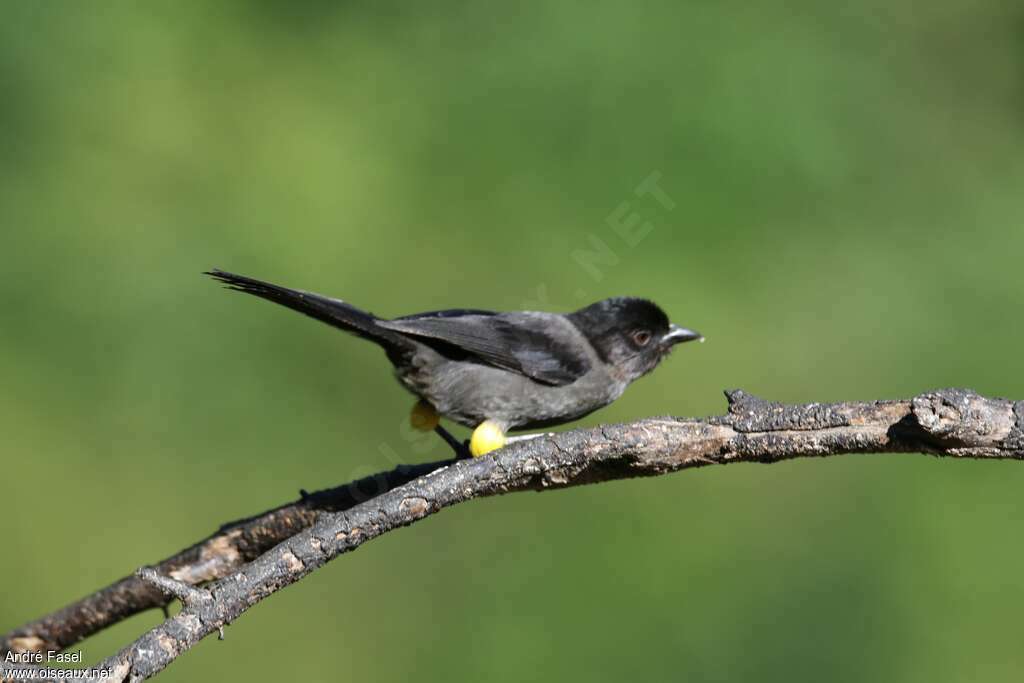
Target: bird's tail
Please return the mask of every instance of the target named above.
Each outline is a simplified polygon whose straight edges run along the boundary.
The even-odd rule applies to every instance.
[[[385,329],[377,325],[378,318],[370,313],[359,309],[341,300],[326,297],[313,293],[292,289],[217,269],[204,273],[227,285],[229,289],[247,293],[282,305],[338,328],[342,329],[379,344],[390,350],[407,347],[410,343],[403,337],[394,331]]]

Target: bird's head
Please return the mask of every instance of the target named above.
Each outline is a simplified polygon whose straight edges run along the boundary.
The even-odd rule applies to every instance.
[[[614,297],[597,302],[570,314],[569,319],[589,340],[599,356],[629,383],[654,369],[676,344],[696,340],[703,341],[703,336],[697,332],[671,323],[662,309],[649,300],[629,297]]]

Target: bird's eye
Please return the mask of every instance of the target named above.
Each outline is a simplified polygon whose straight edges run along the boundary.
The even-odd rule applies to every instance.
[[[635,343],[639,346],[646,346],[650,342],[651,338],[651,333],[646,330],[638,330],[632,333],[632,337]]]

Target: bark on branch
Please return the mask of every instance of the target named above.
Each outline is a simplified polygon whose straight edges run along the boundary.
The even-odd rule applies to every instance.
[[[4,636],[4,650],[38,649],[41,643],[70,643],[140,610],[167,603],[166,593],[183,600],[183,609],[98,666],[114,671],[114,680],[142,680],[157,673],[207,635],[220,631],[254,604],[367,541],[457,503],[479,497],[525,490],[543,490],[639,476],[656,476],[691,467],[738,462],[772,463],[789,458],[857,453],[916,452],[955,457],[1024,459],[1024,402],[982,397],[968,390],[948,389],[919,395],[911,400],[792,405],[769,402],[737,390],[728,392],[729,414],[705,419],[654,418],[628,424],[565,432],[514,444],[484,458],[403,468],[313,496],[256,517],[229,525],[219,533],[150,569],[141,569],[137,579],[126,579],[65,609]],[[63,622],[90,611],[82,605],[101,605],[102,618],[74,622],[67,628]],[[352,492],[369,490],[376,483],[379,494],[365,502]],[[29,668],[0,662],[0,674],[11,668]],[[119,599],[126,601],[108,609],[108,602]]]
[[[301,499],[252,517],[224,524],[214,534],[154,565],[153,570],[172,579],[195,585],[225,577],[244,564],[255,559],[282,541],[313,524],[322,513],[347,509],[452,462],[445,461],[399,467],[389,472],[380,473],[334,488],[303,495]],[[133,573],[65,607],[22,626],[0,637],[0,660],[8,652],[33,652],[61,651],[108,627],[146,610],[166,607],[174,599]]]

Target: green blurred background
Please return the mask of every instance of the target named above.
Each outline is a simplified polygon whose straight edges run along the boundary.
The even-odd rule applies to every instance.
[[[722,388],[737,387],[780,401],[895,398],[949,385],[1024,399],[1021,259],[1024,246],[1024,9],[1012,1],[544,3],[6,2],[0,23],[0,383],[0,457],[3,497],[0,632],[14,627],[199,539],[221,523],[380,469],[444,455],[439,442],[412,437],[404,426],[411,403],[379,350],[281,308],[222,291],[199,272],[215,266],[351,300],[385,316],[446,307],[570,309],[613,294],[654,297],[679,322],[706,333],[584,425],[658,414],[703,415],[723,412]],[[382,538],[272,598],[171,666],[162,680],[404,680],[1010,681],[1024,676],[1020,631],[1024,465],[880,455],[703,469],[669,477],[472,502]],[[150,612],[84,643],[86,660],[97,661],[159,621]],[[625,241],[607,222],[619,210],[651,223],[641,240]],[[675,208],[634,191],[653,172]],[[595,266],[581,253],[605,252]]]

